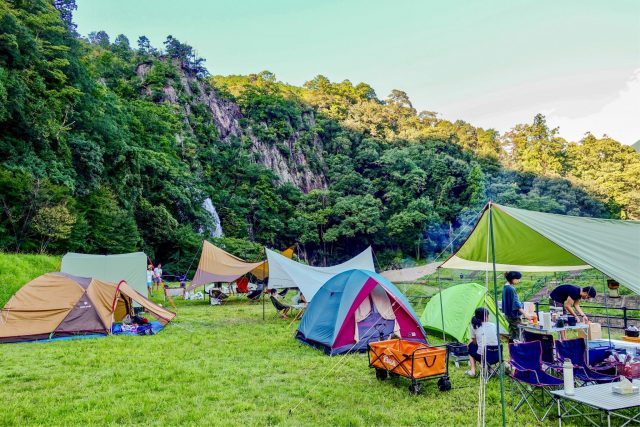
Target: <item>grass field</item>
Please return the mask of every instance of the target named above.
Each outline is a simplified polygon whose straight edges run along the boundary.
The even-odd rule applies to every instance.
[[[464,369],[450,365],[453,390],[443,393],[438,391],[435,382],[426,382],[423,396],[413,396],[408,393],[406,380],[396,379],[379,382],[368,365],[366,354],[356,354],[331,358],[292,339],[296,324],[274,318],[272,305],[266,305],[266,320],[262,318],[262,304],[251,304],[238,296],[223,306],[209,306],[203,302],[178,301],[178,317],[158,335],[140,337],[120,336],[39,343],[1,345],[0,401],[4,403],[0,416],[0,425],[245,425],[252,426],[273,425],[402,426],[425,425],[476,425],[478,400],[478,381],[464,376]],[[499,380],[494,378],[487,386],[487,425],[501,424]],[[526,407],[516,414],[507,406],[507,425],[536,425]],[[44,267],[57,265],[57,258],[35,260],[31,274],[20,272],[22,282],[41,273]],[[3,288],[16,268],[26,268],[19,262],[8,262],[3,254]],[[507,404],[510,402],[509,385],[506,381]],[[558,421],[552,420],[545,425],[553,425]]]

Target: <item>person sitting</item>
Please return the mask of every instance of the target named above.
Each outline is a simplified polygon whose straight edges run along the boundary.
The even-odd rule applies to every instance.
[[[296,308],[304,308],[307,306],[307,302],[303,294],[299,291],[298,292],[298,293],[292,297],[292,306]]]
[[[589,286],[581,288],[577,286],[569,284],[564,284],[555,288],[550,295],[550,303],[557,307],[563,307],[565,312],[570,314],[577,318],[579,313],[584,323],[589,323],[589,320],[580,306],[580,301],[587,300],[596,296],[596,291],[594,287]]]
[[[468,376],[476,377],[476,362],[481,364],[486,351],[486,346],[498,346],[498,341],[496,324],[489,321],[489,312],[485,307],[480,307],[475,310],[474,315],[471,320],[471,325],[470,329],[471,339],[470,343],[468,344],[469,360],[470,369],[464,373]]]
[[[292,307],[280,301],[278,293],[276,289],[272,289],[268,292],[270,292],[270,299],[272,303],[278,312],[278,313],[282,319],[286,319],[288,313],[291,308]]]

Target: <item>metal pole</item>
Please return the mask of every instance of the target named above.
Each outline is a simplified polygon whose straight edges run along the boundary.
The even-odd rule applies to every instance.
[[[265,284],[262,291],[261,292],[262,296],[262,300],[263,316],[263,322],[265,319],[265,306],[264,287],[268,286]]]
[[[610,317],[608,311],[608,289],[606,277],[602,272],[603,283],[605,298],[605,310],[607,318],[607,329],[608,333],[609,347],[611,347],[611,330]],[[588,341],[588,330],[587,332],[587,343]]]
[[[500,343],[500,321],[497,303],[498,299],[497,282],[494,235],[493,231],[492,204],[490,201],[489,206],[489,229],[491,248],[493,274],[494,290],[494,302],[496,305],[496,331],[498,343]],[[502,422],[503,427],[506,427],[506,415],[504,391],[504,361],[503,357],[502,346],[498,345],[499,353],[499,371],[501,400]]]
[[[441,312],[441,320],[442,330],[443,340],[446,344],[446,337],[444,321],[443,301],[442,298],[442,285],[440,279],[440,268],[437,268],[437,279],[439,287],[439,296]]]

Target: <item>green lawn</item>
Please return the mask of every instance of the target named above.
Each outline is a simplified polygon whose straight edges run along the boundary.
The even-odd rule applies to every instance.
[[[61,257],[42,255],[10,254],[0,253],[0,307],[3,307],[13,294],[23,285],[32,279],[41,275],[47,272],[55,271],[59,271],[61,262]]]
[[[426,382],[423,396],[410,396],[406,379],[396,379],[379,382],[368,365],[366,354],[357,354],[331,358],[292,339],[296,325],[273,317],[273,307],[266,305],[266,320],[262,319],[262,304],[248,304],[245,298],[232,298],[225,306],[209,306],[203,302],[178,301],[178,316],[165,330],[154,336],[134,337],[123,336],[50,342],[1,345],[0,401],[4,403],[0,415],[0,425],[289,425],[293,426],[310,425],[386,425],[475,425],[478,401],[478,381],[464,377],[464,368],[457,369],[451,364],[452,391],[444,393],[438,391],[435,382]],[[501,424],[499,380],[494,378],[488,385],[486,418],[488,426]],[[535,425],[525,407],[515,415],[508,406],[507,425]],[[509,402],[509,385],[506,381],[507,402]],[[31,275],[35,276],[41,272],[37,267]],[[50,258],[51,266],[57,262],[57,258]],[[558,421],[552,420],[545,425],[554,425]]]

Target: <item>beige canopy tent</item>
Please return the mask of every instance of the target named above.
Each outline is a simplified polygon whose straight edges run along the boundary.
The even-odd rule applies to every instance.
[[[435,272],[442,262],[434,262],[426,265],[394,270],[387,270],[379,274],[394,283],[416,283],[418,280]]]
[[[240,277],[263,265],[264,261],[253,263],[247,262],[229,253],[205,240],[203,244],[202,252],[196,272],[189,288],[190,291],[196,287],[215,282],[233,282]]]
[[[7,303],[0,313],[0,342],[17,342],[70,336],[100,334],[111,334],[112,323],[121,321],[127,314],[133,315],[132,302],[137,302],[148,312],[155,316],[161,324],[166,324],[174,318],[175,314],[152,302],[136,291],[124,281],[117,284],[106,282],[93,278],[82,278],[63,273],[48,273],[37,278],[24,285]]]

